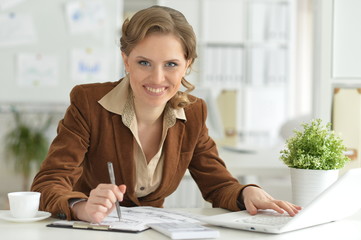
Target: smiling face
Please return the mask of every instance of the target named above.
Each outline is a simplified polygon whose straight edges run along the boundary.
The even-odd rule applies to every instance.
[[[167,102],[176,94],[179,89],[181,84],[181,80],[184,76],[189,65],[189,61],[185,60],[184,52],[180,40],[172,34],[152,33],[147,36],[135,46],[128,56],[122,52],[122,54],[126,70],[129,74],[130,84],[133,91],[135,106],[154,107],[164,107]]]

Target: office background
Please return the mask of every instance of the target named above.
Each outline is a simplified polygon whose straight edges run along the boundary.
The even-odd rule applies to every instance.
[[[361,50],[357,43],[361,41],[361,31],[353,31],[358,28],[356,6],[361,4],[356,0],[138,0],[58,0],[54,1],[38,0],[1,0],[0,8],[0,144],[0,209],[6,208],[6,192],[22,190],[22,179],[4,155],[4,136],[14,125],[12,109],[17,109],[30,124],[40,124],[49,116],[53,116],[52,124],[47,133],[49,141],[54,137],[58,120],[62,117],[68,103],[68,95],[73,85],[90,82],[117,81],[123,74],[118,43],[122,21],[138,10],[156,4],[170,6],[183,12],[194,28],[197,36],[199,57],[188,79],[198,87],[194,94],[204,98],[208,103],[209,111],[208,127],[220,148],[224,146],[233,151],[250,152],[254,155],[230,155],[239,162],[238,167],[243,168],[242,158],[261,159],[255,166],[268,160],[278,168],[277,158],[285,140],[300,121],[315,117],[334,122],[335,128],[342,134],[349,148],[360,150],[359,136],[360,128],[360,93],[356,90],[360,87],[361,71],[357,63],[361,62]],[[257,175],[237,176],[241,181],[258,182],[277,197],[289,199],[289,175],[282,170],[282,174],[267,176]],[[193,199],[188,207],[204,205],[196,187],[190,177],[186,176],[177,194],[168,199],[167,206],[183,206],[185,192],[192,192]],[[347,167],[360,167],[359,157]],[[225,159],[231,156],[224,153]]]

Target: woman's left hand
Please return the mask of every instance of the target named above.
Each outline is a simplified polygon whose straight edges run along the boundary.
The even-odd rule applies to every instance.
[[[272,209],[282,214],[285,210],[290,216],[296,215],[301,209],[301,207],[293,204],[286,201],[278,200],[275,199],[262,189],[257,187],[250,186],[243,189],[242,193],[244,202],[246,209],[251,215],[255,215],[259,209]]]

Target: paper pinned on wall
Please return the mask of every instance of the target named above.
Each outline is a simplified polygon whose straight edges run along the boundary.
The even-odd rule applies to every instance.
[[[14,7],[24,1],[25,0],[0,0],[0,11],[3,10],[9,9]]]
[[[22,87],[31,87],[52,86],[56,86],[58,83],[58,63],[56,57],[48,55],[22,53],[17,56],[17,75],[18,85]]]
[[[82,49],[73,49],[71,56],[71,76],[74,81],[79,82],[85,83],[94,82],[100,82],[109,81],[108,76],[108,66],[109,66],[107,54],[104,51],[90,48],[86,48]]]
[[[35,43],[37,40],[37,36],[34,25],[32,16],[23,14],[7,13],[9,14],[0,14],[0,46],[10,46],[15,45]]]
[[[74,1],[76,2],[71,2],[66,5],[66,15],[68,22],[69,30],[71,34],[79,34],[83,33],[96,31],[104,27],[106,22],[106,12],[104,3],[101,1],[88,1],[90,2],[82,1]]]

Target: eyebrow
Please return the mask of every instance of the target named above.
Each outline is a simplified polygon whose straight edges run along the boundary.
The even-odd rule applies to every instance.
[[[142,59],[146,60],[150,62],[152,62],[152,60],[146,57],[142,56],[136,56],[136,59]],[[178,59],[170,59],[168,60],[163,61],[165,62],[180,62],[180,60]]]

